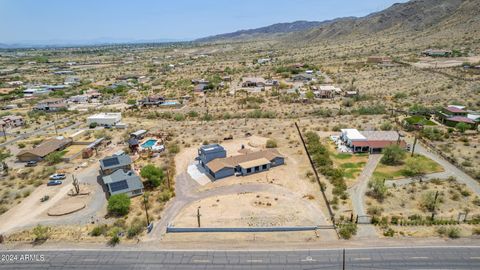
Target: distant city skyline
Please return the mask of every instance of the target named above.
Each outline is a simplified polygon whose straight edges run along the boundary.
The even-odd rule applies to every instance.
[[[167,0],[162,1],[148,0],[68,0],[0,0],[0,43],[43,43],[47,44],[85,42],[112,42],[157,41],[185,41],[213,35],[266,26],[277,23],[291,22],[299,20],[320,21],[343,17],[354,16],[358,17],[382,10],[396,3],[407,2],[407,0],[289,0]]]

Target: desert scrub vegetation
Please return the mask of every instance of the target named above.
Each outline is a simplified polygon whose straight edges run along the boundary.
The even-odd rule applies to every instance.
[[[338,225],[338,232],[341,238],[344,239],[351,239],[357,232],[357,223],[347,222]]]

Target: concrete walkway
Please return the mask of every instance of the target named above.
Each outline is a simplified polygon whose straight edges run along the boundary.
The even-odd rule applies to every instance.
[[[360,176],[359,176],[357,184],[350,188],[348,191],[351,199],[354,212],[355,213],[360,216],[364,216],[367,215],[364,206],[364,198],[368,185],[368,181],[372,178],[373,173],[381,159],[382,155],[371,154]],[[359,224],[356,238],[376,238],[377,234],[373,225],[369,224]]]
[[[348,190],[351,198],[354,212],[358,215],[366,215],[366,212],[364,208],[363,200],[368,186],[368,181],[372,178],[373,173],[381,159],[382,155],[377,155],[371,154],[369,157],[367,162],[361,174],[358,179],[358,182]]]

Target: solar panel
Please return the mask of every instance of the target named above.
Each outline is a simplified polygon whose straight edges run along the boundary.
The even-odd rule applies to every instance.
[[[113,166],[115,165],[119,165],[119,162],[118,157],[111,157],[113,158],[104,159],[103,162],[104,166],[107,167]]]
[[[116,192],[122,190],[124,190],[129,188],[128,184],[126,180],[122,180],[122,181],[111,183],[110,186],[111,192]]]

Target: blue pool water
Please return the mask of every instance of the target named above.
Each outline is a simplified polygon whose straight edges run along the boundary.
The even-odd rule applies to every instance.
[[[148,140],[141,145],[144,148],[151,148],[156,144],[157,140],[153,139],[149,139],[151,140]]]
[[[177,101],[166,101],[160,105],[164,106],[171,106],[179,104]]]

